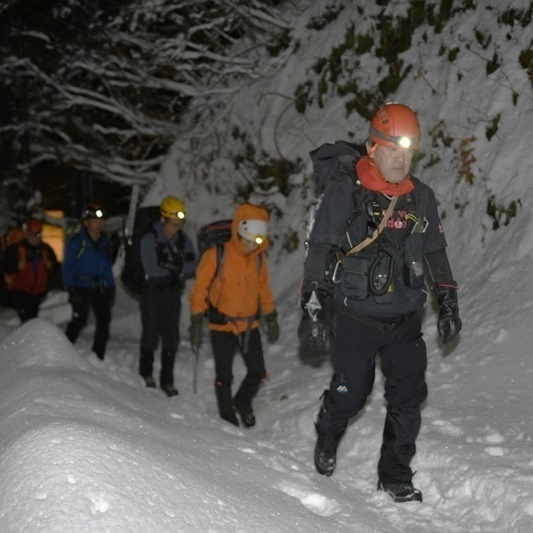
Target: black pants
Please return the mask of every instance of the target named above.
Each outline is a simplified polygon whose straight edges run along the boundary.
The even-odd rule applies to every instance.
[[[174,363],[180,339],[179,332],[179,324],[181,309],[181,291],[178,286],[166,287],[149,286],[144,288],[140,302],[141,319],[142,323],[141,352],[139,367],[139,374],[144,377],[152,376],[154,359],[154,352],[157,348],[161,338],[161,369],[160,378],[161,384],[173,385]]]
[[[84,288],[75,288],[70,291],[70,296],[69,300],[73,309],[73,317],[66,330],[66,337],[73,343],[75,343],[81,331],[87,323],[89,311],[91,308],[95,316],[96,326],[93,342],[92,351],[96,353],[99,357],[103,359],[110,334],[111,308],[113,301],[112,290],[96,288],[92,289]]]
[[[14,306],[22,323],[37,317],[40,304],[44,298],[44,294],[29,294],[23,291],[16,290],[11,292],[11,298]]]
[[[333,320],[332,352],[334,357],[334,372],[329,391],[324,400],[324,408],[331,416],[331,432],[335,432],[362,409],[373,387],[375,376],[375,355],[380,354],[381,368],[385,378],[385,398],[387,402],[387,412],[378,471],[379,478],[383,481],[410,481],[412,476],[409,465],[416,451],[415,442],[420,429],[421,419],[420,409],[427,396],[427,386],[425,380],[425,372],[427,365],[426,347],[422,338],[420,317],[416,314],[394,329],[382,329],[365,324],[341,312],[337,312]]]
[[[233,381],[233,363],[234,357],[238,349],[240,350],[246,366],[247,372],[235,396],[235,402],[250,405],[258,390],[262,381],[266,374],[263,351],[259,329],[256,328],[249,331],[248,348],[244,354],[240,349],[243,345],[245,341],[245,334],[236,335],[232,333],[226,332],[211,331],[210,334],[215,363],[216,382],[230,386]]]

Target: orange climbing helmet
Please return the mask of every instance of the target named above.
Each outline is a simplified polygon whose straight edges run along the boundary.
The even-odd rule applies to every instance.
[[[389,102],[380,108],[374,116],[371,122],[369,132],[371,140],[378,145],[404,148],[413,150],[418,148],[421,136],[421,130],[418,119],[413,111],[405,105],[394,102]]]

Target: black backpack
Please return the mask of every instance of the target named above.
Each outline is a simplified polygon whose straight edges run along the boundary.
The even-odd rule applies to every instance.
[[[342,166],[348,166],[353,167],[354,162],[366,154],[365,146],[353,144],[343,140],[334,142],[334,144],[328,143],[323,144],[309,153],[313,164],[313,174],[315,179],[317,194],[322,195],[327,184]]]
[[[309,217],[306,232],[306,254],[308,247],[308,242],[314,225],[316,213],[319,207],[325,191],[326,187],[336,173],[343,167],[353,167],[356,161],[366,153],[365,146],[353,144],[343,140],[334,142],[334,144],[326,143],[311,151],[310,154],[313,166],[313,174],[317,196],[309,210]]]
[[[156,220],[160,218],[160,210],[159,206],[146,206],[138,209],[135,216],[133,231],[131,237],[125,239],[125,256],[124,265],[121,274],[121,281],[129,292],[135,297],[139,297],[143,287],[145,279],[145,274],[141,259],[140,244],[142,237],[150,231],[153,231],[152,226]]]
[[[232,219],[224,219],[209,223],[199,228],[197,235],[198,254],[200,257],[205,250],[219,243],[222,244],[230,240],[231,236],[231,231]]]
[[[216,245],[217,251],[217,267],[214,278],[221,273],[221,267],[224,261],[224,243],[229,241],[231,237],[231,233],[232,219],[224,219],[212,222],[200,227],[197,233],[197,237],[198,255],[201,256],[204,251]],[[257,256],[258,262],[258,268],[260,271],[263,253],[261,253]]]

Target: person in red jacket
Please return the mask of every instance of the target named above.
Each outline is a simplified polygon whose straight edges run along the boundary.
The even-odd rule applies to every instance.
[[[215,389],[220,417],[235,425],[240,425],[235,413],[238,412],[245,427],[254,426],[256,419],[251,405],[266,374],[262,345],[259,329],[261,313],[264,319],[268,342],[276,342],[279,335],[276,310],[270,287],[267,260],[264,250],[268,247],[268,212],[262,207],[250,204],[243,204],[237,208],[232,224],[230,240],[220,250],[215,246],[206,250],[202,255],[196,274],[196,280],[190,294],[191,322],[189,330],[191,346],[197,353],[202,341],[203,317],[207,315],[215,364]],[[231,389],[233,379],[232,366],[237,348],[242,353],[247,372],[234,398]]]
[[[42,242],[41,237],[43,225],[41,221],[31,218],[22,226],[23,232],[23,237],[21,241],[8,245],[5,251],[3,261],[3,267],[6,284],[14,306],[22,323],[37,317],[40,304],[44,298],[48,289],[48,283],[50,275],[57,264],[57,259],[51,247],[47,244]]]

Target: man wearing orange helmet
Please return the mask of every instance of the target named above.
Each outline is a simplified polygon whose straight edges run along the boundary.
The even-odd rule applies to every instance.
[[[38,316],[39,306],[47,292],[50,275],[57,264],[57,260],[52,248],[41,240],[43,226],[42,221],[30,218],[22,225],[23,237],[21,241],[10,244],[5,251],[4,258],[4,269],[6,284],[14,306],[22,323]]]
[[[337,447],[350,419],[362,410],[373,387],[376,354],[380,354],[381,368],[385,378],[385,395],[387,410],[378,470],[378,487],[391,495],[395,501],[422,501],[422,493],[413,486],[410,464],[415,452],[415,443],[421,424],[420,408],[427,396],[425,373],[427,364],[426,347],[422,338],[420,313],[426,301],[424,265],[431,278],[431,284],[439,304],[438,332],[444,344],[450,342],[461,330],[457,299],[457,289],[445,251],[446,244],[433,191],[409,173],[414,152],[419,146],[421,131],[417,117],[408,106],[389,102],[377,111],[371,123],[366,146],[368,154],[354,162],[353,168],[342,167],[326,188],[310,237],[302,288],[303,314],[298,333],[303,347],[323,348],[331,329],[331,347],[334,363],[334,373],[316,420],[317,439],[314,457],[317,472],[329,476],[335,471]]]

